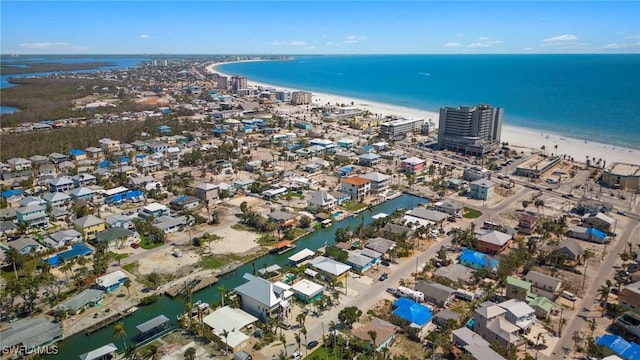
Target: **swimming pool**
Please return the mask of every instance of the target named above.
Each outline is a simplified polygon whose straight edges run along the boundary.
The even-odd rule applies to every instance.
[[[333,213],[332,212],[332,217],[336,218],[343,214],[343,212],[341,211],[337,211]]]

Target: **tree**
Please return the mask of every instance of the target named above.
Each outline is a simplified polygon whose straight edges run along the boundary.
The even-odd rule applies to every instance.
[[[142,358],[145,360],[157,360],[161,359],[164,354],[163,355],[162,347],[158,345],[154,344],[150,344],[149,346],[145,347],[144,351],[142,353]]]
[[[248,203],[245,201],[243,201],[240,205],[240,209],[243,214],[247,213],[249,209]]]
[[[189,348],[185,350],[184,355],[185,360],[195,360],[196,358],[196,349],[193,347],[189,347]]]
[[[598,290],[599,300],[601,301],[602,305],[602,315],[603,317],[605,313],[607,308],[608,302],[608,298],[611,291],[611,289],[613,285],[611,281],[612,280],[607,279],[604,285],[601,286]]]
[[[300,351],[301,347],[301,338],[300,333],[294,333],[294,338],[296,342],[297,346],[297,351]]]
[[[282,344],[285,355],[288,355],[288,352],[286,346],[287,338],[286,340],[286,335],[283,333],[281,333],[279,337],[279,339]]]
[[[530,203],[531,202],[527,200],[523,200],[522,203],[523,210],[524,208],[526,211],[527,206],[528,207]]]
[[[306,229],[310,227],[312,219],[308,216],[304,215],[300,218],[299,224],[300,228]]]
[[[128,296],[130,296],[130,288],[132,285],[132,283],[130,279],[128,278],[126,278],[123,284],[126,289],[127,289]]]
[[[222,335],[225,339],[225,354],[228,354],[228,337],[230,334],[230,333],[227,329],[223,329],[221,333]]]
[[[353,307],[347,307],[340,311],[338,315],[338,319],[348,327],[351,328],[354,323],[358,321],[358,320],[362,314],[362,311],[356,307],[351,306]]]
[[[17,269],[23,268],[22,267],[25,261],[25,256],[18,252],[15,248],[11,247],[10,247],[8,251],[5,252],[5,261],[8,263],[12,264],[13,269],[16,280],[18,279]]]
[[[305,344],[309,343],[308,342],[307,335],[307,331],[306,327],[302,326],[301,330],[300,328],[300,332],[303,336],[304,334]],[[308,347],[305,346],[305,357],[308,357]]]
[[[372,352],[375,352],[377,348],[376,340],[377,336],[377,332],[372,330],[368,331],[368,334],[371,339],[372,343],[372,349],[371,347]]]
[[[538,210],[539,213],[541,207],[542,209],[543,207],[543,212],[544,214],[544,210],[545,202],[541,199],[536,199],[534,203],[534,205]]]
[[[128,346],[126,340],[127,334],[125,330],[124,324],[121,320],[120,322],[117,322],[114,326],[113,334],[114,338],[119,339],[119,338],[123,340],[124,347],[126,352]]]

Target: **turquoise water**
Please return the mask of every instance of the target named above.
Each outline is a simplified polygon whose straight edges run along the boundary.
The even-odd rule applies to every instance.
[[[374,207],[374,211],[365,211],[354,217],[350,217],[337,223],[332,227],[320,229],[299,239],[296,244],[299,250],[306,248],[313,250],[334,242],[336,229],[349,226],[353,230],[364,220],[365,225],[371,224],[371,215],[382,212],[391,213],[398,208],[412,208],[428,202],[426,199],[406,194],[397,198],[383,203]],[[193,295],[193,302],[200,300],[210,303],[219,302],[220,298],[218,288],[222,286],[228,291],[243,283],[242,277],[244,273],[250,273],[269,265],[277,264],[284,268],[289,264],[288,258],[293,254],[288,253],[280,255],[269,254],[243,266],[221,279],[216,284]],[[82,333],[69,338],[59,344],[59,353],[51,358],[60,360],[77,359],[79,355],[112,342],[122,351],[124,349],[122,340],[113,338],[113,326],[110,326],[88,337]],[[180,297],[173,299],[163,296],[157,303],[141,308],[129,317],[124,319],[125,329],[130,339],[137,333],[135,326],[158,315],[163,314],[169,318],[173,325],[177,325],[176,316],[185,311],[184,299]]]
[[[333,213],[332,212],[332,216],[335,218],[339,217],[342,213],[342,211],[337,211]]]
[[[410,55],[298,56],[294,60],[236,63],[224,64],[219,67],[223,73],[244,75],[253,80],[283,86],[341,95],[433,111],[445,106],[471,105],[486,103],[505,109],[505,124],[543,130],[548,132],[621,146],[640,148],[640,55]]]

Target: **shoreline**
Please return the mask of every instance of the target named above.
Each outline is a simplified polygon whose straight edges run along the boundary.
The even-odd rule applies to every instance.
[[[547,131],[511,125],[503,124],[502,129],[501,141],[509,143],[510,147],[524,148],[539,151],[544,144],[546,154],[556,153],[555,145],[558,146],[557,153],[573,157],[575,161],[581,162],[587,157],[605,160],[607,165],[615,162],[637,164],[640,156],[640,150],[585,140],[562,135]],[[330,103],[345,103],[368,110],[374,114],[402,116],[406,118],[422,118],[426,121],[431,120],[437,124],[439,116],[438,112],[424,110],[386,103],[381,103],[348,96],[337,95],[296,88],[265,83],[248,79],[248,87],[266,87],[292,91],[310,91],[313,95],[313,103],[319,105]],[[268,60],[243,60],[210,64],[206,66],[207,71],[217,73],[223,76],[233,76],[217,69],[218,66],[229,63],[266,61]]]

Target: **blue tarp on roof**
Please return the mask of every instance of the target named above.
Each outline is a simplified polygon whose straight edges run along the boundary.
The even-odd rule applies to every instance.
[[[133,198],[142,196],[143,195],[142,191],[138,190],[133,190],[128,192],[127,192],[124,197],[128,200]]]
[[[297,143],[296,144],[292,144],[287,146],[287,149],[290,151],[294,151],[298,149],[302,148],[302,145]]]
[[[119,193],[105,198],[105,203],[107,204],[112,203],[116,203],[116,204],[120,203],[124,200],[125,194],[126,193]]]
[[[174,202],[178,202],[187,200],[187,196],[183,195],[184,196],[180,196],[175,199]]]
[[[111,161],[107,160],[103,160],[98,164],[99,168],[102,168],[109,167],[113,166],[113,163]]]
[[[220,128],[214,128],[213,131],[215,133],[219,133],[219,134],[227,132],[225,131],[227,130]]]
[[[82,150],[77,149],[73,149],[69,151],[69,155],[74,156],[84,155],[86,153]]]
[[[493,270],[493,269],[497,268],[499,262],[486,254],[469,249],[464,249],[459,259],[461,264],[472,268],[478,270],[484,268]]]
[[[397,308],[392,313],[411,323],[415,323],[417,325],[421,327],[425,326],[432,318],[432,313],[430,308],[424,305],[417,303],[412,300],[407,298],[401,297],[393,303],[393,306]]]
[[[598,229],[594,228],[590,228],[586,230],[587,234],[589,234],[597,237],[603,239],[605,239],[607,235],[603,232]]]
[[[138,154],[134,157],[137,159],[143,159],[148,155],[142,154]]]
[[[125,156],[121,157],[120,157],[118,161],[119,161],[120,164],[125,164],[129,163],[130,159],[127,157],[123,157]]]
[[[606,334],[600,337],[596,337],[596,344],[601,346],[605,346],[626,360],[640,360],[640,346],[635,343],[630,343],[625,340],[621,337],[617,335]]]
[[[48,261],[52,268],[59,265],[64,261],[89,254],[94,251],[83,244],[74,244],[71,249],[60,253],[53,256],[47,259],[43,259],[42,262]]]
[[[371,152],[373,148],[371,148],[373,147],[369,145],[365,145],[361,147],[363,151],[367,152]]]
[[[23,194],[23,191],[18,189],[10,189],[2,192],[2,197],[6,199],[7,198],[14,196],[19,196]]]

